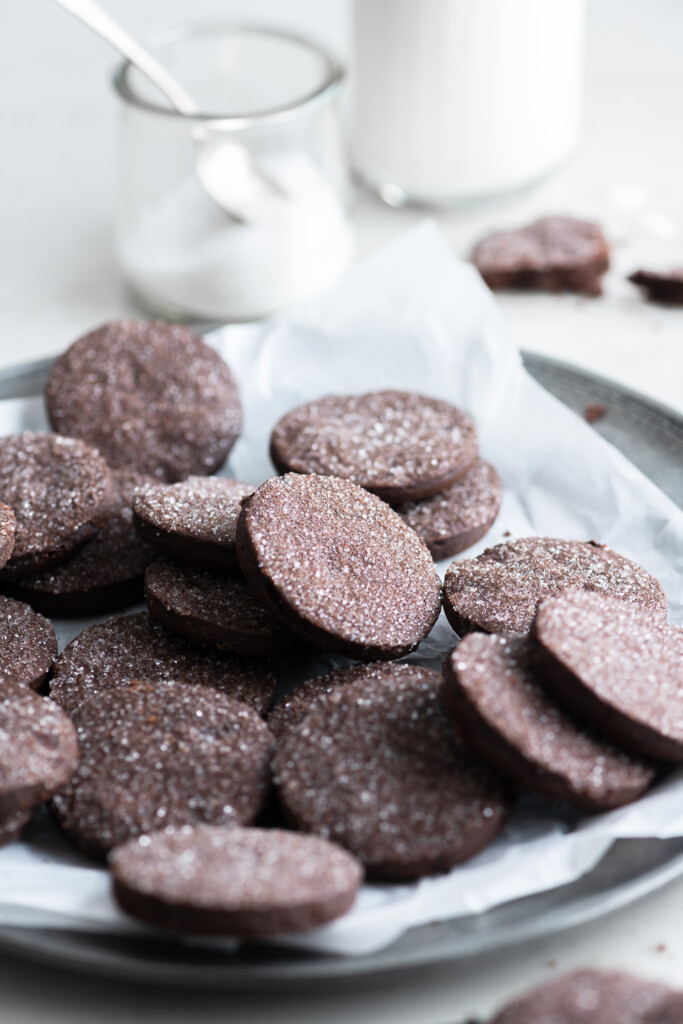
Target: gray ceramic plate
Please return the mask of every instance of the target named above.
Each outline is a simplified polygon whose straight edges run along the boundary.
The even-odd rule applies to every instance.
[[[623,840],[616,843],[595,870],[571,885],[506,904],[484,914],[414,929],[391,946],[373,955],[356,958],[319,956],[267,946],[243,947],[235,955],[189,947],[173,941],[106,936],[53,929],[0,928],[0,948],[44,963],[141,982],[254,991],[334,985],[369,979],[464,959],[582,924],[631,903],[683,875],[683,839],[671,840]],[[524,360],[533,377],[581,416],[587,404],[606,404],[606,416],[595,423],[595,429],[617,447],[682,508],[683,504],[683,416],[618,385],[562,363],[528,354]],[[0,373],[0,399],[40,394],[50,364],[48,360]]]

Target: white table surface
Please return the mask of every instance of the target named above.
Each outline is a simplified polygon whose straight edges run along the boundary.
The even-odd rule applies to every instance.
[[[456,251],[464,255],[484,231],[552,211],[595,215],[609,228],[614,244],[614,267],[601,300],[562,296],[502,296],[500,302],[518,345],[581,364],[683,410],[683,311],[645,305],[623,276],[648,258],[683,264],[683,64],[680,59],[683,5],[677,0],[589,0],[585,131],[581,149],[570,165],[534,191],[493,205],[439,214],[437,218]],[[106,78],[113,60],[105,46],[45,0],[4,1],[0,9],[0,368],[60,351],[81,332],[109,318],[137,312],[120,285],[112,251],[116,142],[116,105]],[[484,1014],[530,983],[576,965],[616,965],[676,983],[683,983],[683,881],[629,909],[593,925],[464,966],[411,975],[368,987],[345,986],[331,994],[237,997],[221,994],[184,994],[80,978],[0,958],[0,1022],[60,1022],[213,1021],[343,1024],[390,1020],[396,1024],[454,1024],[473,1014]],[[345,51],[345,0],[108,0],[105,5],[139,35],[171,20],[220,14],[241,15],[304,28]],[[424,216],[420,210],[390,210],[360,190],[356,205],[360,255],[370,252]]]

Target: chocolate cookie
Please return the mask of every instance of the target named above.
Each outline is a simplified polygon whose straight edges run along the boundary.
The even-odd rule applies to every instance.
[[[70,779],[76,767],[79,753],[75,729],[66,714],[48,698],[27,691],[17,696],[0,692],[0,830],[16,831],[25,825],[16,818],[30,813]]]
[[[0,569],[8,562],[13,550],[15,541],[16,520],[12,509],[7,505],[0,503]]]
[[[236,525],[242,499],[252,493],[254,486],[220,477],[190,477],[185,481],[169,486],[158,485],[146,488],[136,496],[134,504],[135,525],[142,537],[157,550],[173,558],[208,568],[213,571],[233,574],[239,572],[235,547]]]
[[[654,619],[650,614],[608,597],[583,591],[573,591],[541,601],[531,634],[532,650],[536,666],[542,671],[546,687],[579,719],[628,749],[649,757],[683,762],[683,629]]]
[[[99,521],[99,528],[95,537],[65,562],[42,572],[22,579],[12,586],[11,592],[45,614],[63,618],[95,615],[113,611],[143,600],[143,578],[146,567],[156,557],[154,550],[139,537],[133,526],[131,503],[135,489],[150,479],[131,471],[114,470],[111,474],[112,494]]]
[[[271,435],[271,458],[279,472],[316,473],[351,480],[390,503],[418,500],[443,491],[468,471],[478,455],[478,440],[475,426],[469,417],[449,403],[410,392],[388,390],[348,396],[331,395],[295,408],[277,423]]]
[[[321,649],[367,660],[397,658],[415,649],[430,632],[440,613],[441,585],[432,558],[423,542],[390,507],[352,482],[325,476],[289,474],[265,482],[243,505],[237,527],[237,553],[244,576],[257,598],[292,632]]]
[[[576,587],[612,596],[639,607],[654,617],[664,619],[667,613],[666,598],[659,582],[642,568],[604,545],[538,537],[530,537],[495,545],[473,559],[456,561],[448,569],[444,584],[444,610],[455,631],[460,635],[475,630],[492,633],[525,634],[530,628],[540,599]]]
[[[196,474],[211,474],[222,465],[240,433],[242,414],[237,388],[230,370],[215,350],[188,328],[159,321],[122,320],[103,325],[78,340],[53,363],[46,390],[47,409],[52,426],[59,433],[82,438],[98,448],[113,468],[128,468],[171,482]]]
[[[152,618],[166,628],[190,641],[224,650],[259,656],[277,655],[285,652],[293,639],[257,601],[242,579],[228,577],[163,558],[149,566],[145,575],[145,596]]]
[[[609,267],[609,248],[602,230],[598,224],[570,217],[552,216],[542,218],[523,228],[492,233],[478,243],[472,253],[472,260],[491,290],[508,289],[542,290],[553,292],[569,290],[595,296],[602,294],[602,277]]]
[[[351,854],[321,838],[274,829],[198,826],[164,830],[132,841],[113,851],[110,860],[116,899],[125,911],[149,924],[181,933],[223,935],[250,939],[314,929],[344,914],[353,903],[363,875],[361,866]]]
[[[657,271],[639,270],[629,275],[628,280],[644,290],[647,300],[669,305],[683,305],[683,269],[675,269],[667,271]]]
[[[352,665],[334,670],[326,674],[307,681],[293,690],[278,702],[267,718],[269,727],[278,740],[297,728],[311,709],[317,698],[326,695],[344,684],[375,677],[385,678],[385,666],[383,662],[377,665],[369,664]]]
[[[458,731],[462,729],[468,741],[503,777],[552,799],[561,799],[588,810],[606,810],[635,800],[647,789],[654,777],[654,767],[631,757],[584,730],[546,694],[531,664],[525,638],[477,634],[467,635],[445,661],[442,700]]]
[[[444,492],[422,500],[397,506],[396,510],[424,541],[435,559],[439,560],[457,554],[476,543],[489,531],[499,512],[503,493],[501,481],[495,469],[488,463],[479,458],[463,477]]]
[[[286,814],[300,828],[334,840],[358,856],[373,878],[403,881],[446,870],[477,853],[492,840],[504,821],[505,807],[496,779],[455,737],[439,701],[442,676],[430,670],[410,664],[366,666],[366,679],[346,684],[319,698],[298,727],[280,738],[273,763],[279,797]]]
[[[492,1024],[583,1024],[664,1024],[666,1018],[662,1016],[668,1003],[676,995],[663,985],[637,978],[628,974],[610,971],[582,970],[547,982],[512,1001],[493,1018]]]
[[[0,596],[0,688],[8,683],[18,684],[36,690],[44,683],[57,655],[58,647],[56,636],[51,623],[27,604],[5,596]]]
[[[166,826],[203,823],[221,825],[250,824],[265,800],[270,783],[269,763],[274,739],[265,724],[252,709],[213,689],[169,681],[138,681],[98,694],[73,713],[81,754],[79,765],[68,784],[53,797],[52,806],[63,829],[77,845],[94,857],[103,857],[110,849],[135,837]]]
[[[149,680],[174,680],[185,683],[205,685],[246,703],[261,713],[265,713],[271,705],[276,685],[275,678],[263,663],[232,654],[221,654],[198,648],[175,636],[151,620],[147,612],[117,617],[89,627],[68,644],[55,663],[50,685],[50,696],[70,713],[88,699],[138,678]]]
[[[50,565],[66,559],[94,536],[97,530],[97,518],[110,492],[110,475],[106,464],[96,451],[82,441],[46,433],[25,432],[0,438],[0,495],[13,510],[16,522],[14,550],[0,574],[3,579],[15,579],[29,575]]]

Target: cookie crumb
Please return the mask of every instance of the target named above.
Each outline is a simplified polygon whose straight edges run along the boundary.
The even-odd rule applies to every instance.
[[[590,403],[586,405],[584,412],[584,417],[587,423],[591,424],[605,417],[609,408],[605,404],[597,403]]]

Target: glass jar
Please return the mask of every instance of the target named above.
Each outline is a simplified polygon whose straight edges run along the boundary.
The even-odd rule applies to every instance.
[[[139,302],[150,312],[172,319],[251,320],[326,289],[343,271],[352,256],[353,238],[349,217],[350,189],[344,149],[339,98],[345,72],[334,56],[320,46],[292,33],[250,25],[211,22],[176,27],[154,37],[147,45],[196,103],[202,114],[187,116],[172,110],[150,82],[126,61],[116,71],[114,84],[121,101],[120,174],[117,249],[124,278]],[[220,176],[220,205],[205,187],[207,156],[218,158],[209,173]]]

